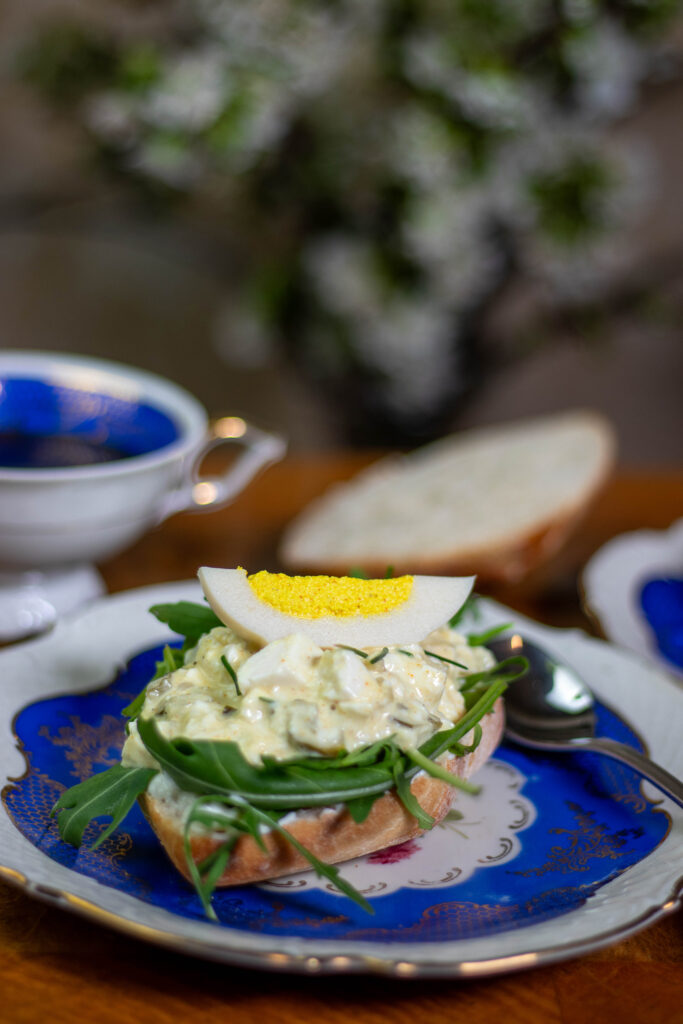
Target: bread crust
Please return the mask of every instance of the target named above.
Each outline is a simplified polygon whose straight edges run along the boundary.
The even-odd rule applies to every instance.
[[[317,857],[328,863],[335,863],[361,856],[408,840],[423,832],[414,817],[408,813],[394,791],[390,791],[375,801],[367,818],[360,825],[354,821],[346,808],[326,808],[298,814],[285,824],[285,828]],[[217,884],[221,887],[254,882],[309,869],[309,863],[280,833],[270,832],[262,836],[267,851],[262,850],[251,836],[243,836],[236,843],[227,866]],[[161,801],[146,793],[140,799],[141,806],[152,827],[174,865],[186,879],[191,880],[185,854],[183,829]],[[475,751],[461,757],[450,757],[446,763],[448,770],[463,779],[469,778],[484,764],[500,741],[504,725],[504,701],[500,698],[481,722],[482,738]],[[411,790],[423,808],[437,823],[445,817],[456,799],[458,789],[421,771],[413,780]],[[198,864],[218,848],[221,839],[208,833],[192,836],[190,842],[193,860]],[[470,733],[462,742],[472,742]]]

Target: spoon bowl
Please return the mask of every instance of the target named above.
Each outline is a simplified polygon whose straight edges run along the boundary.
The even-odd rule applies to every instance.
[[[683,783],[647,757],[629,745],[595,735],[596,721],[594,696],[584,680],[568,666],[556,661],[544,649],[518,634],[493,640],[486,644],[499,662],[507,658],[522,656],[527,660],[529,668],[510,684],[505,696],[506,714],[506,737],[519,745],[553,751],[589,750],[607,755],[627,764],[683,807]]]

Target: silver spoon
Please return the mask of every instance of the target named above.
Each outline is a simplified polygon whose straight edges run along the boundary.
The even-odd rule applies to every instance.
[[[608,755],[628,765],[657,786],[683,807],[683,783],[667,771],[629,745],[604,737],[595,737],[595,715],[593,694],[583,680],[570,668],[557,662],[545,651],[530,641],[517,635],[490,641],[486,644],[498,661],[521,655],[529,661],[529,669],[510,685],[505,695],[506,717],[506,737],[521,745],[546,750],[566,751],[587,750]]]

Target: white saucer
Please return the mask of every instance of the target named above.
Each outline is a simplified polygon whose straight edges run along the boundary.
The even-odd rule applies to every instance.
[[[640,591],[647,580],[657,576],[683,575],[683,519],[679,519],[667,531],[643,530],[619,535],[600,548],[587,564],[582,575],[582,586],[587,609],[598,621],[606,638],[630,650],[647,657],[677,676],[683,677],[683,671],[661,655],[657,649],[654,635],[643,614],[640,602]]]

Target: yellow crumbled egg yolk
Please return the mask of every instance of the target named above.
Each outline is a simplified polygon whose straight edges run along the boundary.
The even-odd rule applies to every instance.
[[[351,577],[311,576],[289,576],[285,574],[262,571],[248,577],[248,583],[257,597],[282,613],[307,619],[380,615],[395,610],[409,599],[413,585],[413,576],[369,580]]]

